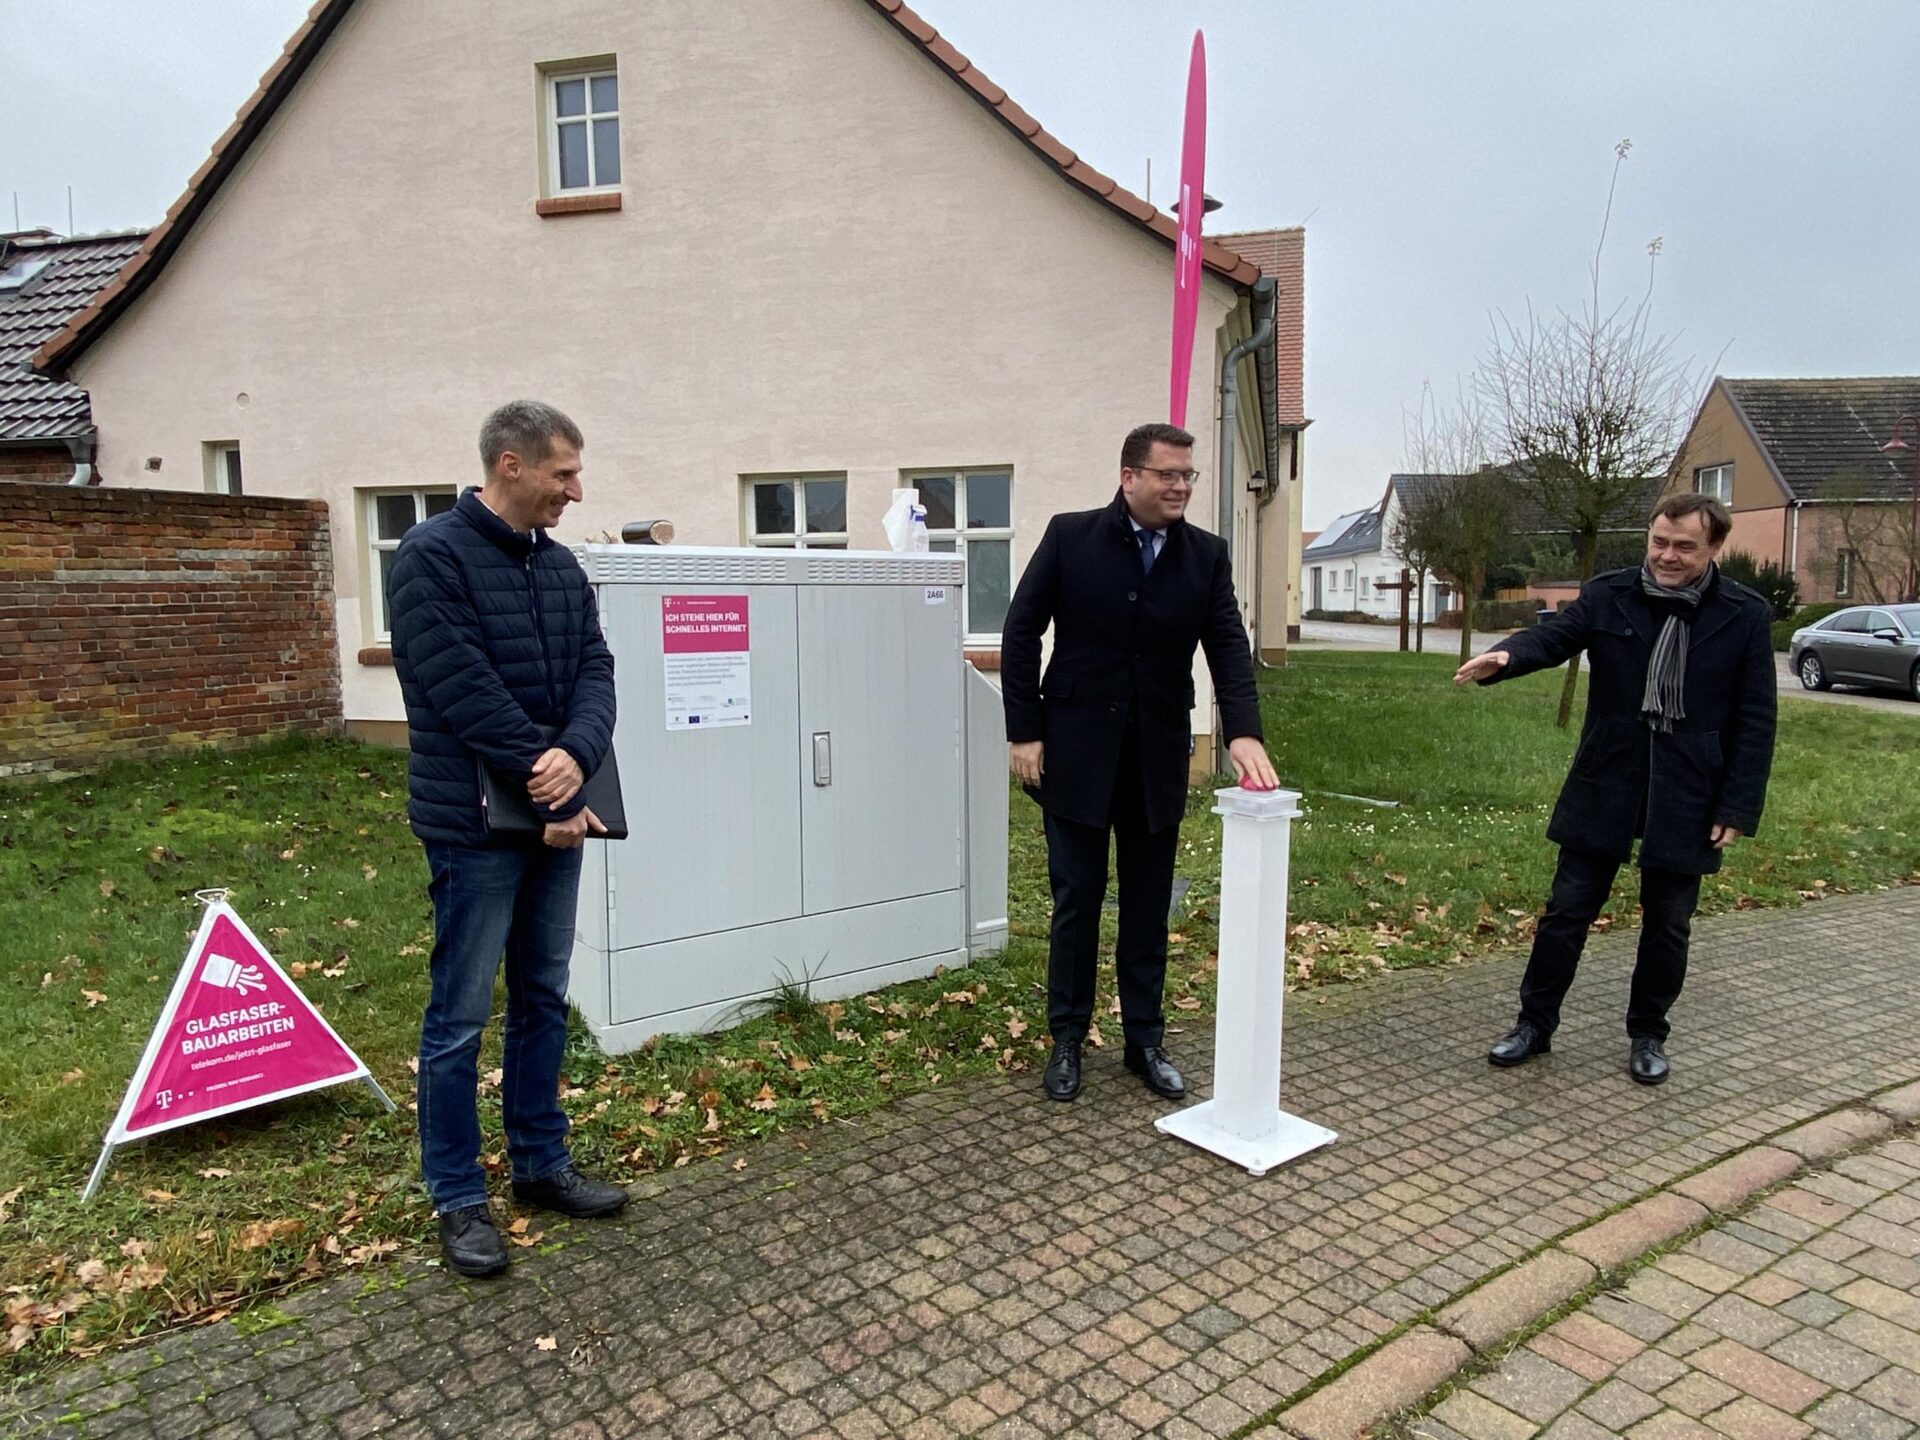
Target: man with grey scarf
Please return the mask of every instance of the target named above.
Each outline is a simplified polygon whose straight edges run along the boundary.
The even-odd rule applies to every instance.
[[[1717,872],[1727,846],[1758,828],[1775,744],[1776,679],[1770,635],[1771,608],[1761,596],[1721,574],[1715,562],[1733,526],[1722,502],[1698,493],[1674,493],[1659,501],[1650,518],[1645,566],[1598,575],[1568,607],[1459,667],[1454,683],[1494,683],[1562,664],[1584,650],[1590,661],[1587,710],[1578,749],[1549,825],[1548,838],[1561,846],[1558,866],[1521,987],[1519,1020],[1488,1054],[1491,1064],[1511,1067],[1548,1051],[1589,930],[1638,838],[1643,920],[1626,1017],[1630,1076],[1651,1086],[1669,1078],[1667,1015],[1685,980],[1691,922],[1703,875]]]

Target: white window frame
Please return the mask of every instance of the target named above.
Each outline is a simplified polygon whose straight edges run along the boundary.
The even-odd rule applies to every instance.
[[[847,475],[843,472],[815,472],[811,473],[742,476],[741,493],[742,514],[741,531],[746,544],[766,548],[819,549],[848,549],[848,530],[806,533],[805,487],[809,483],[839,483],[843,488],[843,497],[847,497]],[[759,533],[755,528],[757,515],[752,493],[758,485],[791,485],[794,491],[794,531]],[[847,507],[843,498],[843,515]]]
[[[203,441],[203,467],[205,486],[209,493],[236,495],[243,495],[244,472],[241,461],[241,449],[238,441]]]
[[[1694,474],[1694,488],[1697,492],[1718,500],[1731,507],[1733,499],[1733,463],[1730,461],[1708,466],[1696,467]]]
[[[612,61],[597,61],[542,69],[544,92],[544,125],[548,173],[548,193],[550,197],[619,193],[623,190],[623,180],[600,184],[597,175],[597,161],[592,127],[596,121],[612,119],[620,138],[619,152],[621,176],[625,176],[624,129],[621,125],[618,101],[612,111],[596,111],[593,107],[593,80],[611,77],[618,88],[618,69]],[[563,125],[582,125],[587,131],[588,184],[581,186],[563,186],[560,156],[560,133]],[[562,118],[559,113],[558,85],[575,80],[583,81],[585,111],[581,116]]]
[[[966,467],[924,468],[901,472],[900,486],[918,488],[927,479],[953,479],[955,527],[927,530],[931,542],[952,541],[956,555],[965,560],[969,541],[1003,541],[1007,543],[1009,596],[1019,574],[1013,517],[1015,470],[1012,465],[975,465]],[[1007,478],[1009,524],[1003,527],[967,527],[965,521],[968,511],[966,492],[968,476],[990,476]],[[977,646],[999,646],[1002,632],[975,629],[972,622],[972,586],[964,587],[966,614],[963,618],[966,643]]]
[[[379,537],[377,506],[378,498],[400,495],[412,496],[416,525],[427,517],[426,502],[427,496],[458,496],[457,488],[452,486],[419,486],[415,487],[371,487],[358,490],[363,546],[370,607],[368,613],[375,643],[388,644],[391,640],[390,618],[386,612],[386,598],[381,580],[380,553],[398,550],[399,538],[383,539]]]
[[[1841,548],[1837,550],[1835,595],[1836,599],[1853,599],[1856,557],[1855,551],[1849,548]]]

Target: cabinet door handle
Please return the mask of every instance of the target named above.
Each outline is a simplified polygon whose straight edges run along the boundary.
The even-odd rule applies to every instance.
[[[817,732],[812,735],[813,751],[813,782],[816,787],[829,787],[832,781],[831,742],[830,732]]]

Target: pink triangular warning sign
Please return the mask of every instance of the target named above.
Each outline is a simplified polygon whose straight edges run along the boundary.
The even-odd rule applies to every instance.
[[[367,1075],[365,1067],[226,904],[211,905],[131,1087],[114,1140],[138,1138],[199,1119]]]

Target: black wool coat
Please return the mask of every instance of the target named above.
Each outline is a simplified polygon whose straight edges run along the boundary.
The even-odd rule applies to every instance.
[[[1150,574],[1145,572],[1123,496],[1101,509],[1055,515],[1020,580],[1003,627],[1001,677],[1009,742],[1044,741],[1042,784],[1029,792],[1048,812],[1085,825],[1107,825],[1128,716],[1137,719],[1148,826],[1156,831],[1178,823],[1185,809],[1193,705],[1192,661],[1197,646],[1205,649],[1227,739],[1262,736],[1249,640],[1236,604],[1226,543],[1182,520],[1171,525]],[[1044,678],[1041,673],[1042,636],[1051,623],[1055,638]]]
[[[527,774],[548,746],[541,727],[591,776],[610,749],[616,713],[613,658],[602,634],[591,584],[575,555],[540,530],[520,535],[467,489],[452,508],[409,529],[399,544],[387,581],[392,648],[409,726],[409,821],[421,839],[479,846],[490,842],[480,802],[479,759],[505,772]],[[550,820],[568,819],[586,803],[578,793],[567,804],[538,812]]]
[[[1777,700],[1770,606],[1760,595],[1720,574],[1692,621],[1683,695],[1684,716],[1669,733],[1652,729],[1640,712],[1653,647],[1665,619],[1642,594],[1639,568],[1603,573],[1584,586],[1578,599],[1539,625],[1495,645],[1513,658],[1486,683],[1495,683],[1564,663],[1584,650],[1590,666],[1587,707],[1579,745],[1547,831],[1550,841],[1617,862],[1629,859],[1635,837],[1641,837],[1640,866],[1684,874],[1715,874],[1723,857],[1709,839],[1713,825],[1730,825],[1751,836],[1760,823],[1773,756]]]

